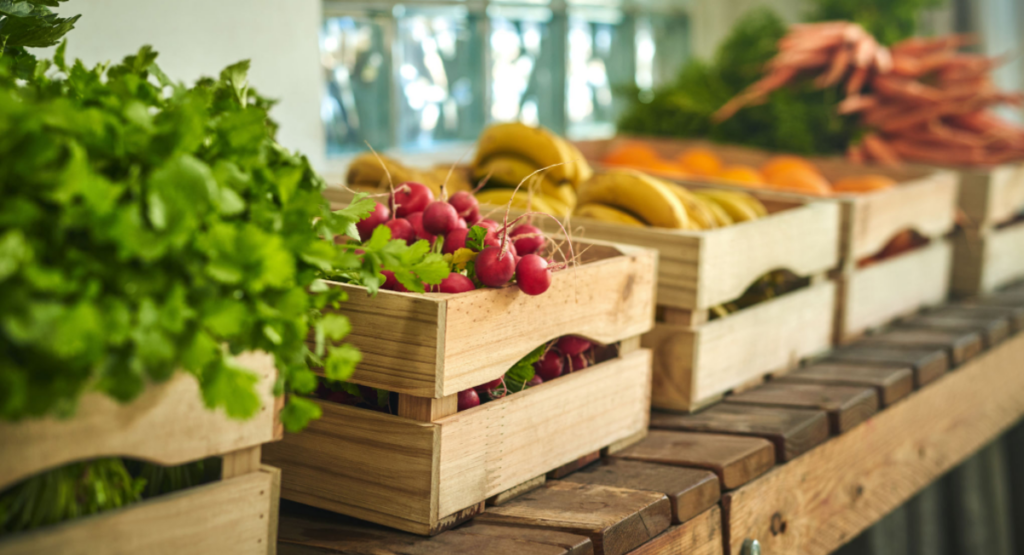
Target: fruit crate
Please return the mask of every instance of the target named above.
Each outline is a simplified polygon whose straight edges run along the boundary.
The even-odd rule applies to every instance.
[[[948,297],[953,246],[947,236],[954,230],[957,210],[959,175],[952,171],[911,165],[895,168],[854,164],[841,157],[810,157],[811,161],[832,181],[842,177],[873,174],[885,175],[898,181],[898,186],[873,192],[843,195],[827,198],[800,194],[771,189],[769,194],[776,198],[837,203],[841,209],[841,239],[839,271],[837,275],[839,300],[836,325],[836,341],[846,343],[897,318],[941,302]],[[622,143],[641,141],[666,158],[672,158],[689,148],[702,147],[714,151],[727,164],[740,164],[759,167],[774,154],[746,147],[720,145],[701,141],[625,137],[608,140],[577,143],[587,159],[598,161]],[[858,267],[858,262],[875,255],[901,233],[910,230],[929,242],[927,246],[884,259],[864,268]],[[749,192],[764,192],[768,189],[739,187]],[[691,185],[707,185],[707,182],[687,181]],[[714,183],[718,186],[730,187],[723,183]]]
[[[653,327],[656,252],[639,248],[580,241],[576,248],[585,248],[579,267],[554,273],[550,290],[539,296],[526,296],[515,286],[446,295],[381,291],[371,300],[362,288],[337,284],[350,294],[341,311],[350,318],[353,331],[345,340],[359,347],[364,357],[350,381],[398,393],[396,415],[318,400],[324,415],[301,434],[291,435],[264,450],[264,462],[283,468],[282,497],[422,535],[433,535],[481,513],[485,501],[598,450],[638,439],[647,432],[651,386],[651,352],[640,348],[639,336]],[[613,357],[587,368],[457,413],[457,392],[495,380],[539,345],[565,335],[577,335],[607,346]]]
[[[985,168],[957,169],[961,176],[959,204],[964,216],[964,221],[954,240],[954,267],[952,279],[952,290],[958,297],[988,294],[1005,285],[1024,277],[1024,237],[1024,164],[1018,163]]]
[[[99,393],[85,393],[73,418],[65,420],[50,418],[12,423],[0,423],[0,441],[7,456],[0,457],[0,490],[31,476],[76,461],[113,456],[132,458],[171,466],[221,455],[223,472],[221,480],[141,501],[121,508],[25,532],[0,537],[0,554],[18,555],[59,553],[69,555],[167,553],[263,555],[275,553],[280,470],[260,464],[261,445],[279,439],[283,433],[278,418],[281,400],[272,394],[276,373],[269,354],[243,354],[237,362],[259,374],[258,390],[264,408],[247,422],[230,419],[221,412],[206,409],[194,377],[180,371],[165,383],[150,385],[138,399],[124,406]]]

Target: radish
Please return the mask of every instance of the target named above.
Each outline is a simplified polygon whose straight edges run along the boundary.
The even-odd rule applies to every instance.
[[[442,250],[442,254],[453,254],[457,249],[466,248],[466,243],[469,232],[469,229],[455,229],[447,234],[444,239]]]
[[[561,353],[568,355],[577,355],[582,353],[592,346],[591,342],[576,336],[563,336],[558,341],[556,346]]]
[[[510,234],[511,239],[514,241],[518,255],[523,256],[535,253],[543,247],[545,240],[540,229],[534,226],[527,224],[522,224],[513,229]]]
[[[454,207],[443,201],[434,201],[427,206],[423,213],[423,217],[422,221],[424,229],[429,233],[436,235],[445,235],[456,228],[457,222],[459,218]]]
[[[561,355],[553,350],[549,350],[534,365],[535,371],[544,381],[549,381],[558,377],[563,373],[563,360]]]
[[[484,285],[491,287],[500,287],[508,283],[515,272],[516,267],[514,257],[511,252],[501,252],[500,247],[490,246],[481,251],[476,257],[475,266],[477,277]]]
[[[330,391],[324,398],[327,400],[335,403],[354,406],[359,404],[364,401],[362,397],[356,396],[344,391]]]
[[[401,218],[396,218],[386,222],[385,224],[391,231],[391,237],[395,240],[401,240],[408,244],[414,242],[417,238],[416,232],[413,226],[407,219]]]
[[[448,201],[456,210],[459,216],[465,219],[467,223],[474,223],[480,220],[479,211],[479,205],[477,200],[471,193],[464,191],[460,191],[451,196]]]
[[[439,291],[442,293],[460,293],[475,290],[476,286],[471,279],[461,274],[455,273],[451,273],[448,277],[442,280],[439,286]]]
[[[357,223],[356,226],[360,236],[360,240],[364,242],[370,238],[375,228],[389,220],[390,216],[390,210],[384,205],[380,203],[376,203],[374,210],[364,219]]]
[[[542,294],[548,290],[551,284],[552,276],[547,261],[543,258],[535,254],[527,254],[520,259],[516,265],[515,275],[517,284],[524,293],[535,296]]]
[[[480,399],[477,391],[471,388],[472,389],[463,390],[458,393],[458,406],[457,410],[460,411],[466,410],[480,405]]]
[[[566,363],[568,372],[574,372],[585,368],[589,366],[589,363],[582,353],[571,355],[566,356],[567,361]]]
[[[538,375],[535,375],[532,379],[527,382],[526,385],[530,387],[536,386],[542,384],[545,380]]]
[[[466,220],[460,217],[456,219],[454,229],[468,229],[469,225],[467,224]]]
[[[485,228],[492,232],[496,233],[500,228],[500,224],[493,220],[489,219],[482,219],[474,224]]]
[[[491,391],[502,385],[503,379],[500,377],[491,381],[475,387],[478,392],[485,391]]]
[[[436,237],[433,235],[426,232],[422,224],[422,212],[418,212],[408,215],[405,219],[412,225],[418,239],[428,240],[432,244]]]
[[[431,190],[424,185],[414,182],[406,182],[396,188],[391,203],[392,209],[397,217],[406,217],[411,214],[421,212],[434,200],[434,196]]]

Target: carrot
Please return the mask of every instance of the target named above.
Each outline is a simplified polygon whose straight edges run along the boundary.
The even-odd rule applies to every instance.
[[[866,152],[874,159],[888,166],[899,166],[901,162],[900,158],[897,153],[893,151],[885,141],[877,135],[872,133],[864,136],[862,143]]]

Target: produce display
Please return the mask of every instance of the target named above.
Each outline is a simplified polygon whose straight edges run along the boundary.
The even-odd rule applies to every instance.
[[[425,169],[411,168],[385,156],[379,156],[372,152],[366,152],[357,156],[350,162],[346,175],[346,184],[358,191],[376,192],[388,190],[389,184],[411,182],[425,184],[435,197],[442,195],[440,187],[443,182],[450,194],[473,189],[466,175],[462,172],[451,173],[448,166]]]

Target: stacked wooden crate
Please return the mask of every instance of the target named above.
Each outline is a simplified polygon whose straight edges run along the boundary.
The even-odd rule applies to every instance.
[[[640,348],[639,336],[652,328],[654,316],[654,281],[658,256],[651,250],[580,241],[575,250],[583,253],[579,266],[555,273],[549,290],[540,296],[527,296],[516,286],[454,294],[421,294],[381,291],[371,299],[363,288],[339,284],[350,295],[342,310],[352,322],[353,333],[345,339],[359,348],[364,355],[351,382],[398,393],[397,415],[319,400],[324,416],[300,434],[291,435],[265,450],[263,460],[283,468],[282,497],[419,534],[432,535],[479,514],[488,500],[602,448],[616,448],[643,437],[649,421],[651,352]],[[458,413],[456,394],[499,378],[520,359],[547,341],[566,335],[578,335],[608,347],[609,358],[590,367]]]
[[[245,353],[237,362],[257,372],[262,409],[252,420],[238,421],[205,407],[195,377],[179,371],[168,382],[150,386],[134,401],[124,406],[104,395],[89,392],[82,398],[73,419],[49,419],[0,424],[0,444],[7,456],[0,457],[0,490],[38,473],[74,462],[103,457],[125,457],[171,466],[219,456],[223,459],[221,480],[131,504],[126,507],[0,538],[0,551],[6,555],[184,553],[210,555],[261,555],[276,552],[277,521],[280,470],[260,464],[261,446],[280,438],[283,432],[278,419],[280,404],[272,392],[276,374],[270,355]]]
[[[954,264],[952,287],[954,294],[965,296],[990,293],[1011,282],[1024,278],[1024,178],[1024,164],[1008,164],[986,169],[960,169],[961,181],[959,203],[964,216],[964,221],[954,240]]]

